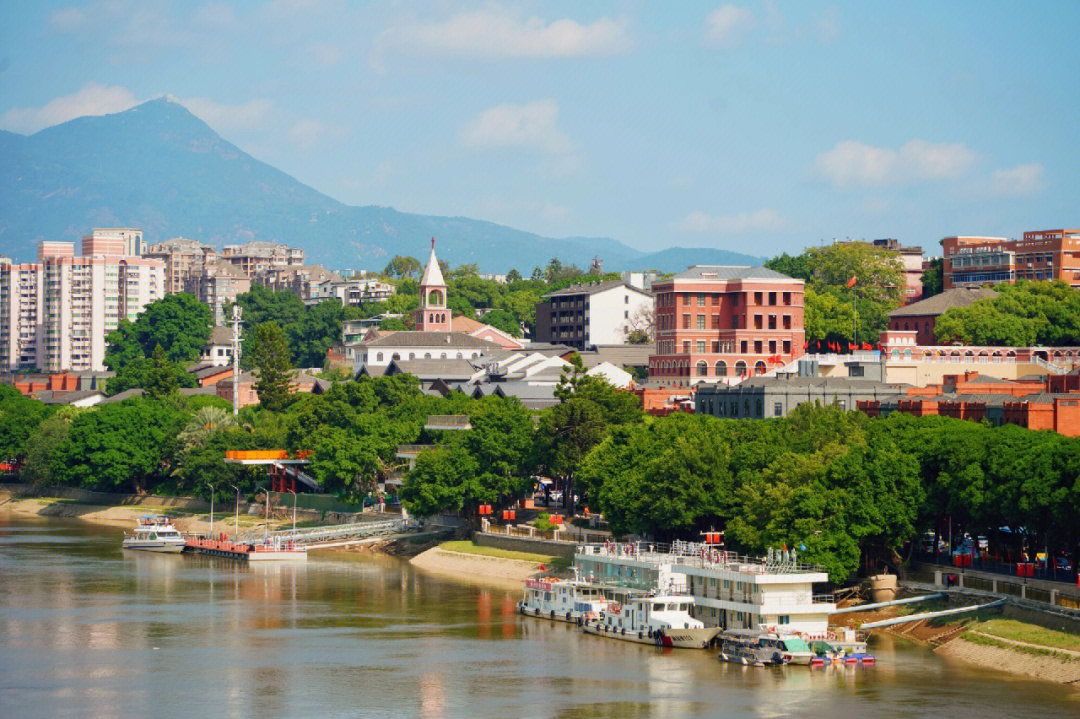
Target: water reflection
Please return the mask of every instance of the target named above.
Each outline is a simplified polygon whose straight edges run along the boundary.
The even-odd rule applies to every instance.
[[[876,667],[851,667],[754,669],[719,663],[711,652],[666,650],[584,635],[574,626],[517,616],[513,592],[446,582],[414,571],[395,558],[313,555],[306,564],[244,565],[216,558],[160,555],[119,551],[120,531],[71,522],[13,522],[0,519],[0,713],[4,716],[142,716],[154,711],[173,717],[311,716],[432,717],[770,717],[796,714],[871,717],[967,716],[1077,716],[1079,704],[1063,688],[1017,681],[940,660],[924,649],[882,640],[874,648],[882,660]]]

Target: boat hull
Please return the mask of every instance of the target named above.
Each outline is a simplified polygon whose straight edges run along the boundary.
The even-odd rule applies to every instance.
[[[162,553],[179,553],[184,550],[185,544],[181,543],[143,542],[132,542],[130,543],[125,541],[122,545],[123,550],[124,549]]]
[[[522,602],[518,602],[517,606],[518,610],[522,615],[532,617],[553,621],[575,624],[583,624],[583,618],[578,614],[574,612],[569,612],[561,614],[551,611],[545,612],[537,608],[528,606]]]
[[[582,629],[585,633],[618,640],[663,647],[698,649],[705,649],[721,630],[716,627],[682,629],[669,628],[664,630],[658,637],[655,633],[651,638],[645,631],[618,630],[610,628],[599,622],[591,622],[583,625]]]

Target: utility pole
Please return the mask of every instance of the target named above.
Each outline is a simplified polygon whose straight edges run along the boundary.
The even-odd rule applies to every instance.
[[[241,337],[242,309],[239,304],[234,303],[233,308],[232,316],[233,328],[232,346],[233,372],[233,412],[234,418],[238,416],[239,378],[239,362],[241,351]]]

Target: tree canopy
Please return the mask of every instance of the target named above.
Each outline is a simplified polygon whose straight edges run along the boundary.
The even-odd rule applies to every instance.
[[[957,342],[973,345],[1008,346],[1029,346],[1034,345],[1063,346],[1080,344],[1080,293],[1061,280],[1039,282],[1020,280],[1014,285],[1005,284],[994,286],[998,296],[977,301],[968,306],[949,309],[938,318],[935,324],[935,334],[941,343]]]

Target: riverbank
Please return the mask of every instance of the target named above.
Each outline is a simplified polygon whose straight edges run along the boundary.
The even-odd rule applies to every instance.
[[[519,589],[524,580],[550,569],[565,566],[565,560],[555,557],[502,550],[478,546],[469,541],[446,542],[425,551],[410,560],[410,564],[426,572],[446,578],[497,585],[503,587]]]

